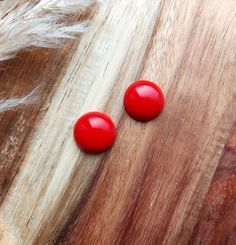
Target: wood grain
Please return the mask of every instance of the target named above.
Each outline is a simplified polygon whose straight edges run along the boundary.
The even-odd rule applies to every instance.
[[[193,234],[188,244],[223,244],[234,245],[236,240],[236,234],[235,230],[236,224],[236,214],[235,210],[236,196],[236,190],[235,186],[236,180],[236,169],[235,171],[236,163],[236,123],[230,137],[225,147],[224,152],[221,158],[220,162],[216,171],[210,188],[200,212],[197,224],[195,225]]]
[[[30,52],[23,52],[17,55],[16,59],[1,64],[0,71],[0,96],[3,98],[17,96],[23,96],[35,89],[39,89],[37,104],[20,110],[0,114],[0,154],[1,152],[0,159],[1,161],[0,170],[0,203],[2,202],[7,191],[14,177],[17,173],[22,160],[24,157],[24,153],[30,141],[31,136],[34,131],[34,127],[47,110],[54,90],[65,72],[67,66],[75,50],[75,46],[72,42],[68,42],[68,44],[62,49],[53,50],[45,49],[34,50]],[[94,15],[94,11],[90,11],[76,18],[80,19],[89,19]]]
[[[23,93],[34,85],[20,85],[21,80],[33,81],[37,76],[47,83],[43,88],[45,92],[39,104],[18,112],[7,113],[1,116],[0,132],[4,137],[2,143],[1,165],[4,171],[0,174],[3,192],[0,213],[1,244],[160,244],[208,244],[216,238],[206,241],[200,225],[204,223],[205,206],[213,205],[205,202],[215,185],[213,180],[209,193],[208,190],[233,124],[236,120],[235,47],[236,6],[233,0],[222,1],[218,0],[166,0],[158,1],[149,0],[112,1],[109,5],[91,13],[92,20],[90,29],[75,44],[60,51],[39,51],[33,54],[23,54],[25,64],[22,68],[20,61],[12,61],[10,81],[20,81],[14,84],[16,92]],[[100,110],[109,114],[116,122],[118,136],[114,147],[104,155],[92,156],[80,152],[75,145],[72,136],[72,126],[80,114],[92,110]],[[157,82],[164,90],[166,97],[166,109],[158,119],[146,124],[136,122],[128,117],[122,106],[122,99],[126,87],[135,80],[141,78],[149,79]],[[9,72],[2,72],[0,80],[8,80]],[[25,121],[23,129],[17,133],[16,126],[21,124]],[[44,54],[50,66],[45,67],[45,63],[41,61]],[[11,137],[17,141],[16,147],[11,148]],[[12,85],[2,85],[1,89],[8,90]],[[26,61],[25,56],[33,57],[34,62]],[[49,106],[39,114],[40,109],[49,102]],[[29,65],[34,69],[31,74],[28,70]],[[219,229],[223,232],[218,219]],[[11,121],[11,130],[7,127]],[[20,151],[22,156],[17,160]],[[231,224],[228,218],[226,224]]]

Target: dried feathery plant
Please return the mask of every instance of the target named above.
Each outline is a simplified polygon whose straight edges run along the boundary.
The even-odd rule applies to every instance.
[[[60,47],[66,39],[75,37],[75,34],[83,32],[86,27],[86,23],[77,22],[72,24],[68,21],[68,17],[72,14],[84,11],[98,0],[4,0],[0,7],[0,62],[13,58],[20,50],[32,47],[44,47],[51,48]],[[0,112],[2,112],[24,104],[31,104],[34,100],[34,93],[32,93],[22,98],[16,98],[5,100],[0,100]]]
[[[27,95],[23,97],[16,97],[8,99],[2,100],[0,102],[0,113],[6,111],[10,110],[16,107],[17,106],[25,105],[28,104],[32,104],[36,102],[37,100],[36,92],[37,88]]]

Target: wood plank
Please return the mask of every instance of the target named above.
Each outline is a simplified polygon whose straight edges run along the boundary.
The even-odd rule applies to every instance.
[[[166,109],[161,118],[155,122],[145,125],[135,123],[125,116],[120,120],[118,142],[106,159],[95,183],[79,207],[62,238],[65,244],[186,244],[191,234],[193,226],[197,219],[198,212],[218,162],[226,138],[235,118],[235,114],[231,114],[235,109],[235,61],[231,52],[235,38],[233,5],[233,1],[226,1],[223,10],[219,11],[222,1],[198,1],[189,3],[184,1],[175,2],[169,1],[164,4],[160,24],[156,26],[157,30],[143,71],[140,77],[155,79],[162,76],[162,72],[167,76],[162,85],[165,89],[167,96],[167,102]],[[180,50],[181,55],[180,59],[175,60],[179,52],[173,58],[172,51]],[[137,142],[137,137],[143,140]],[[180,45],[178,50],[175,45]]]
[[[236,107],[235,64],[235,4],[233,0],[194,0],[166,1],[140,0],[123,1],[112,1],[110,7],[105,7],[95,13],[90,30],[81,39],[74,48],[74,53],[57,82],[53,92],[48,110],[43,113],[31,140],[25,148],[24,156],[18,165],[20,169],[4,199],[0,211],[1,242],[9,241],[6,237],[13,237],[21,244],[53,244],[56,238],[58,244],[187,244],[198,217],[199,212],[218,163],[231,128],[236,119],[235,111]],[[73,142],[72,127],[79,115],[90,110],[101,110],[110,114],[117,124],[118,134],[117,140],[110,152],[97,156],[86,155],[79,151]],[[125,89],[130,83],[139,78],[149,79],[158,82],[166,94],[166,108],[162,115],[156,120],[146,124],[136,122],[128,117],[122,106],[122,99]]]
[[[134,0],[127,4],[122,2],[113,8],[102,9],[95,17],[90,30],[79,43],[74,55],[54,95],[50,106],[43,119],[21,164],[21,172],[14,182],[2,206],[1,213],[4,220],[17,227],[19,235],[24,243],[35,243],[39,237],[42,244],[54,237],[58,230],[62,228],[68,215],[74,208],[103,158],[87,156],[79,152],[73,141],[71,128],[76,118],[84,111],[98,109],[102,109],[106,104],[110,94],[110,90],[118,84],[117,93],[112,99],[121,97],[127,83],[133,81],[141,64],[145,51],[158,15],[159,1],[150,1],[148,6],[144,0],[137,4]],[[118,119],[122,111],[121,100],[116,106],[119,110],[114,109],[113,114],[114,119]],[[139,38],[134,39],[136,30],[139,30]],[[130,61],[136,65],[127,70]],[[130,27],[124,28],[127,21]],[[31,206],[31,211],[24,207]],[[24,199],[19,198],[24,195]],[[57,213],[60,208],[60,214]],[[57,214],[57,220],[54,219]],[[100,93],[96,92],[100,89]],[[49,232],[51,237],[48,237]]]
[[[0,143],[0,159],[1,163],[0,184],[0,201],[2,202],[7,191],[14,177],[17,173],[24,157],[24,153],[28,144],[27,140],[31,137],[30,135],[39,118],[39,114],[41,110],[47,110],[47,103],[49,103],[50,96],[53,92],[53,89],[59,79],[62,70],[68,59],[66,54],[70,48],[68,47],[60,51],[39,50],[33,53],[22,53],[18,59],[4,64],[4,68],[0,74],[0,89],[4,93],[0,95],[4,98],[16,96],[22,96],[37,88],[38,84],[40,84],[40,94],[38,103],[34,106],[30,106],[26,108],[5,113],[0,113],[0,130],[1,134]],[[51,67],[55,67],[53,73]]]
[[[226,145],[218,167],[215,174],[210,188],[205,200],[199,216],[198,221],[194,228],[194,231],[189,242],[190,245],[197,244],[227,244],[231,245],[235,244],[236,238],[235,228],[236,224],[236,214],[235,210],[236,196],[236,190],[235,186],[236,180],[236,172],[235,168],[236,164],[236,123],[230,137]]]
[[[41,49],[33,50],[30,52],[22,52],[18,54],[16,59],[7,62],[1,63],[0,70],[0,94],[1,98],[24,96],[38,87],[38,100],[36,105],[21,109],[0,114],[0,170],[0,203],[2,202],[14,177],[18,172],[21,163],[24,157],[24,154],[29,144],[31,136],[35,132],[34,127],[47,110],[49,104],[54,90],[64,75],[69,62],[76,48],[75,44],[70,42],[62,49],[50,50],[52,49]],[[80,19],[90,19],[95,14],[96,8],[92,10],[76,18]]]

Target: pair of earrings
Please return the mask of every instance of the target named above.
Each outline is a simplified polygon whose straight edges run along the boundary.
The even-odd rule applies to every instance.
[[[107,150],[112,146],[115,141],[116,135],[116,129],[114,124],[111,118],[105,114],[100,112],[91,112],[85,114],[79,118],[74,127],[74,137],[77,144],[80,149],[86,152],[95,154],[100,153]],[[136,120],[141,121],[149,121],[155,118],[163,111],[164,105],[164,96],[162,91],[155,83],[145,80],[141,80],[134,83],[127,88],[124,98],[124,106],[126,111],[130,116]]]

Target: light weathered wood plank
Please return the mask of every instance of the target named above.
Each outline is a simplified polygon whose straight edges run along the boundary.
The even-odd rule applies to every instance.
[[[2,91],[1,95],[3,98],[16,96],[22,96],[37,88],[40,83],[39,91],[40,95],[39,99],[36,105],[23,108],[5,113],[1,113],[0,118],[0,130],[1,134],[0,145],[0,161],[1,165],[0,180],[0,194],[1,192],[0,203],[4,198],[5,194],[11,184],[12,180],[18,171],[21,162],[24,157],[24,153],[28,144],[26,141],[30,138],[31,132],[36,124],[42,113],[47,109],[48,99],[57,83],[60,79],[61,73],[65,69],[63,68],[68,60],[67,54],[72,47],[66,46],[68,47],[60,51],[38,50],[37,52],[29,53],[21,53],[16,60],[2,64],[0,69],[3,68],[0,73],[0,91]],[[52,73],[52,67],[54,67],[54,71]]]
[[[47,110],[53,92],[62,78],[69,62],[76,48],[73,41],[69,41],[63,49],[35,49],[30,52],[20,52],[15,59],[0,64],[0,98],[24,96],[34,90],[38,88],[38,98],[37,103],[33,106],[24,107],[20,109],[0,114],[0,188],[0,204],[4,198],[15,175],[17,174],[26,150],[30,142],[31,137],[34,131],[34,127]],[[75,17],[80,20],[87,19],[91,19],[97,9],[95,7],[82,15]]]
[[[83,38],[79,44],[63,78],[54,95],[51,104],[40,125],[21,165],[21,171],[15,180],[2,206],[1,213],[4,220],[17,227],[17,232],[23,243],[30,244],[34,242],[40,237],[39,243],[43,244],[49,239],[48,234],[53,238],[58,229],[62,227],[69,213],[77,204],[80,197],[101,162],[102,157],[85,156],[79,152],[73,141],[72,134],[72,126],[76,118],[84,111],[103,109],[110,97],[112,88],[118,85],[117,90],[111,99],[122,98],[123,92],[127,84],[134,80],[144,55],[155,24],[158,16],[159,1],[132,1],[128,3],[124,1],[107,8],[103,8],[95,17],[90,30]],[[114,104],[112,116],[117,121],[122,111],[121,105],[122,101],[117,99],[118,103]],[[135,35],[138,30],[139,36]]]

